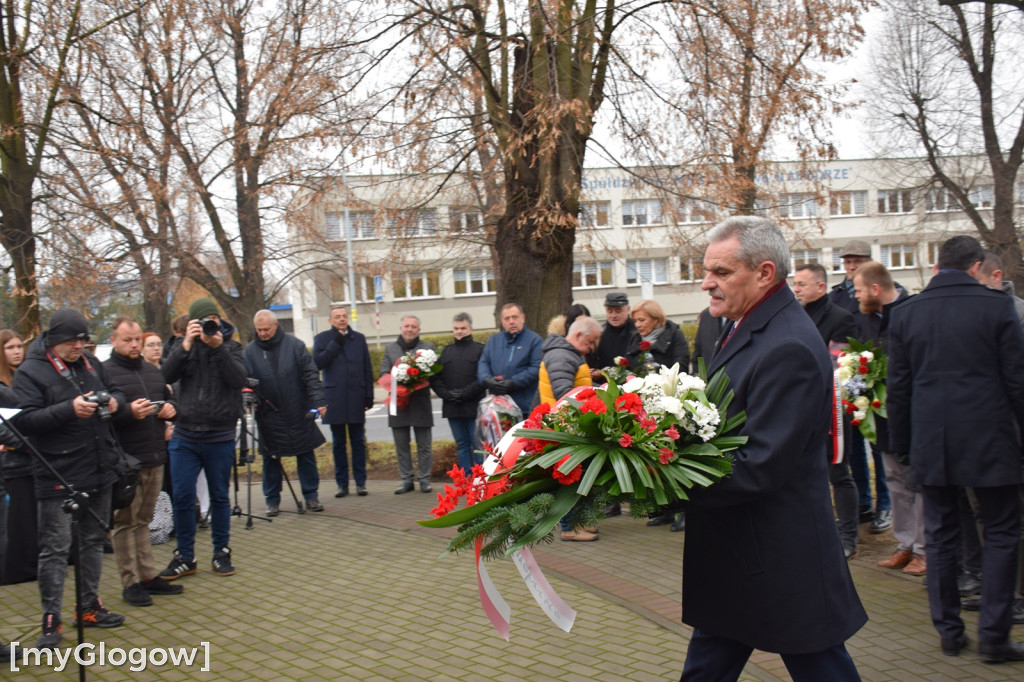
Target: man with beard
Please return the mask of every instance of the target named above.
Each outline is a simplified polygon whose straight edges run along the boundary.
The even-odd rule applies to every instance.
[[[876,415],[875,420],[877,443],[882,450],[883,463],[892,501],[893,523],[893,534],[898,543],[896,551],[888,558],[878,562],[879,567],[902,569],[904,573],[917,576],[925,575],[927,566],[925,548],[923,498],[908,486],[909,467],[906,462],[901,462],[890,451],[888,440],[888,420]],[[863,341],[872,341],[884,354],[886,350],[890,313],[894,307],[909,298],[905,290],[897,290],[889,271],[879,262],[867,262],[854,273],[854,285],[861,312],[859,338]]]

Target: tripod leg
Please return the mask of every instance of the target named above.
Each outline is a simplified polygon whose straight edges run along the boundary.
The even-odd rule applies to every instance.
[[[283,466],[283,462],[281,462],[281,473],[285,482],[286,482],[297,508],[297,513],[304,514],[306,510],[303,503],[296,494],[293,486]]]

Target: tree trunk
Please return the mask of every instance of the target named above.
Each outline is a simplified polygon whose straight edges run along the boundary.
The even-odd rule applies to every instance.
[[[14,285],[12,296],[16,302],[17,318],[14,323],[15,328],[24,339],[34,338],[40,331],[40,315],[36,275],[35,240],[32,221],[32,201],[31,182],[25,184],[12,182],[13,187],[2,193],[5,197],[0,208],[2,215],[2,231],[0,231],[0,240],[11,259],[14,272]]]

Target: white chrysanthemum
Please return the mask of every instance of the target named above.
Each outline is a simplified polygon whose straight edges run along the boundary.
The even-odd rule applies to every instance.
[[[404,363],[400,363],[393,368],[392,372],[397,381],[401,382],[407,378],[408,374],[408,367]]]
[[[641,393],[645,385],[645,379],[641,377],[633,377],[622,386],[622,391],[632,393]]]
[[[684,415],[683,403],[677,398],[673,396],[662,396],[656,399],[656,403],[661,407],[660,412],[667,414],[671,414],[678,419],[682,419]]]
[[[676,395],[684,395],[692,390],[703,391],[706,389],[706,383],[698,377],[687,374],[681,374],[678,379]]]
[[[420,370],[427,371],[437,362],[437,355],[433,350],[427,349],[421,349],[416,352],[415,359],[415,363]]]

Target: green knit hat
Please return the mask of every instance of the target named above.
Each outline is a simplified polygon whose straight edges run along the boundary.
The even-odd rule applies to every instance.
[[[219,310],[214,302],[208,298],[199,298],[192,302],[189,308],[188,315],[190,320],[201,319],[206,316],[213,315],[220,316]]]

